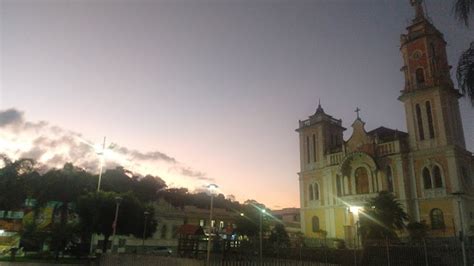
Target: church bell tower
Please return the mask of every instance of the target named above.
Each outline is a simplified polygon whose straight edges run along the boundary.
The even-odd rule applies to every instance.
[[[459,108],[458,99],[461,95],[454,87],[450,74],[451,67],[448,63],[446,51],[446,42],[441,32],[435,28],[426,16],[422,4],[422,0],[411,0],[411,4],[415,10],[415,17],[407,28],[407,33],[401,35],[401,45],[400,49],[403,57],[404,64],[401,70],[404,74],[405,80],[405,85],[399,98],[403,102],[405,107],[410,146],[411,150],[422,150],[441,147],[449,145],[454,145],[464,149],[465,144]]]

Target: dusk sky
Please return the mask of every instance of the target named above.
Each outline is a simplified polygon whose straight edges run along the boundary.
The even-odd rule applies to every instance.
[[[100,143],[104,137],[115,145],[106,161],[122,165],[142,174],[149,173],[160,176],[171,186],[185,186],[192,190],[201,188],[210,182],[217,183],[223,195],[235,195],[237,200],[255,199],[272,208],[299,207],[298,171],[299,167],[298,135],[295,131],[299,119],[303,120],[315,112],[319,98],[326,113],[343,120],[347,140],[351,133],[350,127],[356,116],[354,109],[359,106],[367,130],[382,126],[406,131],[403,105],[397,99],[403,86],[402,59],[399,50],[399,37],[415,14],[408,0],[218,0],[94,1],[78,0],[44,1],[0,0],[0,151],[14,158],[29,156],[49,165],[58,167],[67,161],[96,169],[97,157],[85,141]],[[426,0],[427,12],[448,43],[448,56],[454,72],[458,57],[474,38],[474,29],[468,29],[454,19],[451,0]],[[474,150],[474,109],[466,99],[460,99],[466,142],[470,151]]]

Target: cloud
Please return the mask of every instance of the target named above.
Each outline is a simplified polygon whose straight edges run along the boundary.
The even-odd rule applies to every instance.
[[[0,110],[0,150],[13,160],[21,158],[32,158],[44,167],[55,168],[61,167],[66,163],[70,162],[89,171],[98,172],[100,159],[92,142],[84,139],[80,133],[71,131],[49,123],[45,121],[34,122],[25,120],[24,112],[13,108],[5,110]],[[203,172],[195,170],[171,156],[160,151],[153,151],[145,152],[115,144],[110,144],[104,156],[105,168],[113,168],[117,166],[121,166],[135,173],[143,176],[147,175],[162,176],[170,184],[183,185],[187,186],[191,183],[200,183],[214,181]]]
[[[23,113],[15,109],[6,109],[8,110],[0,111],[0,127],[3,127],[7,125],[21,123],[23,122]]]

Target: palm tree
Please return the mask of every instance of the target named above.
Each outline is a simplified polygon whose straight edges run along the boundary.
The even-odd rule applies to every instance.
[[[458,63],[457,67],[456,76],[459,87],[463,94],[468,96],[471,100],[474,107],[474,42],[471,42],[470,46],[461,56]],[[474,10],[474,0],[456,0],[454,4],[454,10],[456,19],[464,23],[466,27],[469,27],[469,19],[471,15]]]
[[[463,94],[468,96],[471,100],[472,105],[474,106],[474,42],[471,42],[470,47],[460,56],[459,61],[457,67],[456,76],[459,87]]]
[[[469,18],[470,14],[474,11],[474,0],[456,0],[454,4],[454,11],[456,19],[464,23],[467,28],[469,25]]]
[[[397,230],[405,229],[405,222],[408,221],[408,216],[400,203],[391,192],[382,191],[374,198],[367,201],[362,212],[360,214],[360,232],[363,241],[368,240],[380,240],[388,238],[391,239],[397,239]]]

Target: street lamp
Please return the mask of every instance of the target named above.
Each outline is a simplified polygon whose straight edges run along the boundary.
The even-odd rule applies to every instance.
[[[466,193],[459,191],[457,192],[451,193],[452,195],[457,197],[458,207],[460,223],[460,227],[459,236],[461,243],[462,252],[463,260],[463,265],[466,266],[467,266],[467,260],[465,247],[464,238],[463,216],[461,206],[462,196]]]
[[[210,204],[210,210],[209,227],[209,231],[207,249],[207,265],[209,266],[210,264],[210,256],[211,242],[212,228],[213,208],[213,200],[214,194],[218,187],[216,184],[210,184],[206,187],[210,190],[209,191],[211,199]]]
[[[103,144],[101,150],[96,149],[96,153],[100,156],[100,161],[99,174],[97,188],[97,192],[100,192],[101,179],[102,175],[103,168],[104,158],[105,149],[106,137],[104,137]]]
[[[150,213],[147,211],[145,211],[144,214],[144,226],[143,235],[142,248],[144,252],[145,249],[145,241],[146,235],[147,223],[148,217]]]
[[[259,251],[260,265],[262,266],[263,264],[263,235],[262,224],[263,216],[266,212],[266,210],[264,207],[262,210],[261,208],[259,227],[259,247],[260,253]]]
[[[122,200],[122,198],[118,196],[114,198],[116,202],[115,216],[113,224],[113,230],[112,239],[111,250],[113,253],[113,245],[115,241],[116,230],[117,226],[118,215],[120,204]],[[118,254],[118,249],[117,252]]]

